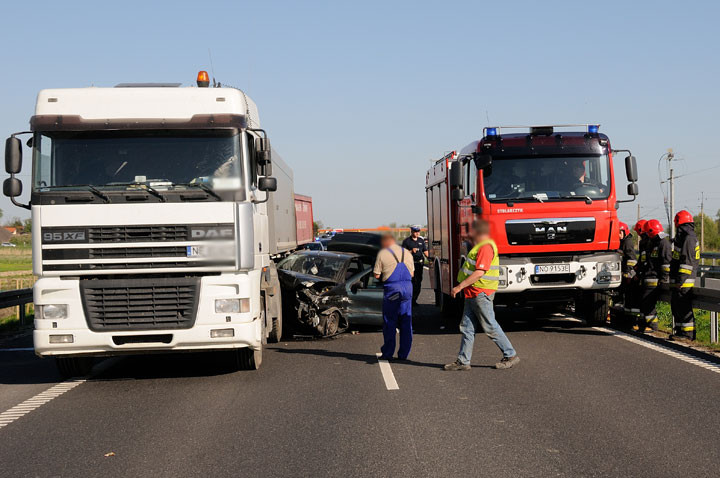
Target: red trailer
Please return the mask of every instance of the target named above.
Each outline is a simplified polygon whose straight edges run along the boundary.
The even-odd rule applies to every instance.
[[[297,242],[298,246],[314,241],[313,226],[313,218],[312,197],[296,194],[294,194],[296,218]]]
[[[624,152],[629,196],[637,196],[637,176],[635,159],[628,150],[613,150],[606,135],[599,133],[597,124],[568,126],[514,127],[526,129],[523,133],[500,134],[504,127],[485,128],[483,138],[470,144],[460,151],[446,154],[429,170],[426,179],[428,230],[430,253],[430,277],[438,305],[449,311],[454,303],[449,296],[462,263],[472,246],[469,235],[472,222],[475,218],[487,219],[499,251],[501,270],[496,303],[511,305],[575,303],[578,314],[592,323],[604,322],[608,311],[608,291],[619,286],[621,280],[617,207],[621,201],[617,199],[613,160],[614,153]]]

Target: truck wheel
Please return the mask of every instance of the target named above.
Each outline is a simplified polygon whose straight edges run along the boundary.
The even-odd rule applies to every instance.
[[[604,292],[597,292],[588,291],[580,293],[581,295],[576,301],[576,313],[586,322],[588,326],[597,326],[606,325],[609,311],[609,297]]]
[[[437,268],[436,266],[435,279],[434,298],[435,306],[442,310],[443,306],[444,299],[442,291],[442,286],[440,281],[439,272],[437,272]]]
[[[281,341],[282,335],[282,302],[281,297],[277,297],[280,295],[280,289],[278,286],[276,295],[271,300],[275,300],[275,310],[277,314],[277,317],[272,318],[272,324],[271,329],[268,336],[268,342],[273,343],[277,343]]]
[[[236,363],[239,370],[258,370],[262,362],[262,348],[255,350],[250,347],[245,347],[234,351]]]
[[[68,378],[85,376],[89,374],[93,365],[93,359],[90,357],[56,357],[55,362],[58,370],[61,376],[66,379]]]

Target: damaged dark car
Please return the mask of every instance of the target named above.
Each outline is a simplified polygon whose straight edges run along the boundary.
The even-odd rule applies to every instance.
[[[372,269],[379,246],[379,235],[364,233],[343,233],[335,236],[327,245],[328,251],[317,251],[305,250],[292,254],[279,263],[278,268],[283,297],[283,317],[296,317],[298,325],[325,337],[333,336],[343,332],[353,325],[382,325],[382,284],[372,275]]]

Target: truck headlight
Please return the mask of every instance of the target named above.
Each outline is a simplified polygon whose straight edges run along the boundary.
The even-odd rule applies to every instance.
[[[246,313],[250,311],[250,298],[243,298],[241,299],[215,299],[215,313]]]
[[[58,320],[67,318],[67,304],[51,304],[47,305],[39,305],[39,317],[43,319],[54,320]]]
[[[620,262],[614,261],[612,262],[604,262],[599,264],[599,271],[602,272],[613,272],[620,271]]]

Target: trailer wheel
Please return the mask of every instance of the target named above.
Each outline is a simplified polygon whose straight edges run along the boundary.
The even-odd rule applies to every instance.
[[[588,326],[597,326],[606,325],[609,312],[609,297],[604,292],[583,291],[576,301],[576,313],[586,322]]]
[[[272,318],[272,324],[271,329],[268,336],[268,342],[275,343],[281,342],[282,334],[282,304],[280,288],[278,286],[276,290],[276,294],[271,300],[275,300],[275,310],[277,314],[277,317]]]
[[[93,359],[90,357],[56,357],[55,362],[58,370],[61,376],[66,379],[68,378],[85,376],[89,374],[93,365]]]
[[[240,370],[258,370],[262,362],[262,346],[257,350],[250,347],[245,347],[234,351],[234,356],[237,368]]]

